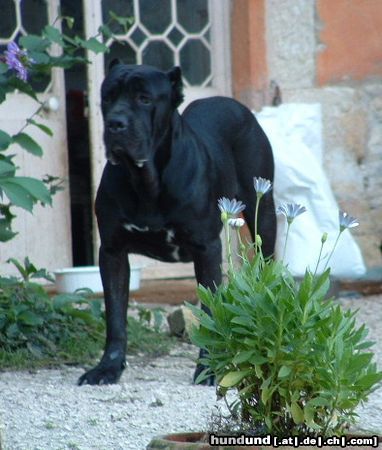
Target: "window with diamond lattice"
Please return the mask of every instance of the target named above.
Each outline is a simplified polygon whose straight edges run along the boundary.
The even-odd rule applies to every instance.
[[[134,21],[127,34],[119,24],[114,25],[113,32],[118,36],[118,42],[107,42],[111,51],[105,55],[105,68],[109,65],[111,60],[118,58],[126,63],[135,64],[147,64],[155,66],[166,71],[175,65],[181,65],[185,87],[211,87],[212,75],[210,31],[211,25],[208,4],[208,0],[102,0],[103,23],[107,23],[110,16],[110,11],[118,15],[132,17]]]

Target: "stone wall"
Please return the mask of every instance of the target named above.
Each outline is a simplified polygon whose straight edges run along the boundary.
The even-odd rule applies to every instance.
[[[249,30],[255,23],[251,16],[256,16],[256,8],[263,11],[264,44],[253,39],[246,50],[248,61],[254,55],[261,54],[267,65],[252,73],[252,78],[246,83],[237,84],[235,74],[241,71],[239,55],[243,58],[243,49],[233,42],[234,95],[251,107],[257,109],[270,102],[270,81],[275,81],[281,90],[283,102],[319,102],[322,106],[323,115],[324,165],[340,207],[360,219],[361,226],[353,232],[362,250],[366,264],[370,267],[382,264],[380,247],[382,238],[382,10],[381,0],[288,0],[233,0],[234,16],[232,30],[243,28],[237,10],[241,10],[241,19]]]

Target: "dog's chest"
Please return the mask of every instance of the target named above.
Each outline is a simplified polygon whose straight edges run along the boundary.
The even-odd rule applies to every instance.
[[[165,262],[190,262],[192,259],[189,253],[176,238],[175,231],[171,228],[165,228],[158,230],[153,230],[146,226],[139,226],[133,223],[124,223],[123,227],[128,236],[130,252],[141,254]]]

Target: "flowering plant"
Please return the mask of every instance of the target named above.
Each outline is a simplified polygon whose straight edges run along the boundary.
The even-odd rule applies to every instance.
[[[47,174],[42,180],[18,175],[19,168],[14,161],[15,155],[5,153],[13,144],[17,144],[24,150],[38,157],[43,156],[43,150],[39,143],[28,133],[29,127],[37,127],[49,136],[53,135],[53,131],[40,121],[39,117],[45,105],[40,99],[34,88],[33,80],[38,81],[49,75],[53,68],[69,68],[76,64],[87,64],[88,60],[83,55],[84,49],[95,53],[108,52],[108,47],[103,42],[114,36],[109,25],[113,22],[117,22],[126,29],[131,25],[131,18],[120,17],[111,12],[109,23],[99,27],[97,35],[85,40],[79,36],[62,33],[59,26],[49,25],[45,26],[40,35],[25,35],[20,37],[17,42],[10,42],[4,54],[0,56],[0,104],[6,101],[6,96],[16,90],[31,97],[36,103],[36,110],[26,121],[18,132],[12,135],[0,129],[0,242],[8,241],[14,237],[16,233],[12,229],[12,221],[15,217],[13,207],[18,207],[31,212],[35,203],[51,204],[53,195],[62,188],[62,180]],[[58,17],[55,22],[66,21],[69,30],[73,25],[73,19],[69,17]],[[56,51],[51,51],[55,45]]]
[[[243,244],[239,236],[239,257],[241,264],[239,268],[233,266],[230,233],[238,232],[237,223],[232,227],[236,214],[246,207],[240,202],[221,199],[219,204],[227,242],[227,256],[228,262],[227,281],[213,291],[200,286],[197,291],[201,302],[211,311],[211,315],[189,304],[200,325],[191,331],[191,341],[208,352],[201,362],[207,367],[196,382],[212,374],[216,377],[218,396],[225,398],[231,414],[231,429],[222,431],[248,432],[257,435],[314,435],[329,436],[343,433],[356,418],[355,407],[364,401],[382,379],[382,372],[378,372],[370,348],[373,344],[365,340],[367,333],[365,326],[356,327],[355,312],[345,311],[332,299],[327,298],[330,270],[326,268],[321,275],[307,269],[302,281],[297,282],[282,261],[264,258],[261,249],[261,238],[257,235],[255,244]],[[286,217],[288,229],[299,215],[306,212],[302,205],[287,204],[279,208],[278,212]],[[357,220],[340,211],[339,237],[344,230],[358,225]],[[257,191],[257,209],[264,190],[270,189],[270,183],[254,180]],[[233,402],[227,402],[227,395],[229,391],[236,393]],[[325,233],[322,239],[322,248],[327,240]],[[249,258],[250,250],[254,251],[254,256]],[[318,260],[323,259],[321,250]]]

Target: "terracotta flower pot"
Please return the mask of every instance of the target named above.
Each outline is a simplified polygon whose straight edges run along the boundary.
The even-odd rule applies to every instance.
[[[280,448],[283,450],[295,450],[296,446],[290,445],[282,445],[280,440],[279,445],[275,446],[265,441],[263,445],[233,445],[223,442],[222,445],[210,445],[206,442],[206,433],[194,432],[196,433],[179,433],[160,436],[153,438],[145,450],[270,450]],[[360,439],[370,439],[370,443],[359,443],[359,445],[346,445],[346,449],[363,450],[372,450],[381,444],[381,438],[376,436],[345,436],[347,437],[337,438],[338,442],[334,445],[325,445],[320,448],[338,450],[344,449],[344,443],[341,439],[349,440],[353,438]],[[300,444],[302,450],[317,450],[317,445],[312,445]],[[273,438],[269,435],[269,442]]]

